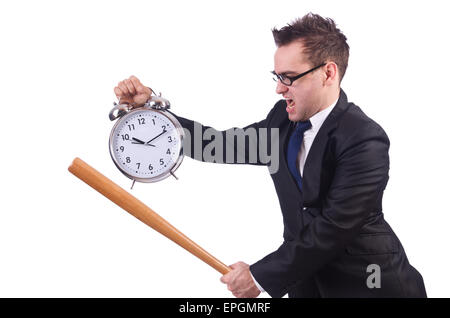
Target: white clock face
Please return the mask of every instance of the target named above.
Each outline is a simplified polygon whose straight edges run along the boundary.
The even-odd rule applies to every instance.
[[[156,111],[147,109],[145,110],[135,110],[121,118],[113,130],[110,140],[110,148],[111,154],[117,166],[134,179],[152,179],[155,181],[165,175],[167,175],[176,164],[180,154],[182,142],[179,132],[170,119]]]

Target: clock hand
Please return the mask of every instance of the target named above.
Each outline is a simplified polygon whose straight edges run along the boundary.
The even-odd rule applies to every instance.
[[[147,144],[143,141],[134,137],[131,138],[137,142],[131,142],[134,144],[141,144],[149,146],[155,147],[155,145],[149,144],[147,142]]]
[[[163,132],[162,132],[153,138],[149,141],[146,143],[148,144],[152,141],[159,137],[165,133],[167,132],[167,130],[163,130]]]
[[[134,137],[131,138],[141,144],[145,144],[145,142],[141,140]]]

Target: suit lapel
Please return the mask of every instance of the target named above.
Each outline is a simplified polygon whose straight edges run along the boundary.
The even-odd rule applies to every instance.
[[[341,88],[339,98],[337,103],[322,125],[314,139],[305,162],[302,181],[304,201],[306,205],[315,198],[320,189],[321,175],[324,153],[326,147],[328,143],[329,136],[334,129],[336,128],[340,115],[346,111],[349,105],[348,106],[347,96]]]

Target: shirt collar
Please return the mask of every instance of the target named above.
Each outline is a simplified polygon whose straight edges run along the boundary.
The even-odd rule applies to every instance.
[[[310,130],[317,132],[320,128],[325,120],[336,105],[339,98],[337,99],[330,105],[321,111],[312,116],[309,120],[310,120],[312,126]]]

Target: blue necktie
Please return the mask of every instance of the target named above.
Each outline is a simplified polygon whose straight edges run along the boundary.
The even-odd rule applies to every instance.
[[[303,138],[303,135],[305,131],[311,128],[311,122],[309,121],[299,122],[298,121],[297,125],[290,138],[287,151],[287,155],[288,167],[292,175],[297,182],[299,188],[302,192],[302,182],[298,167],[296,163],[297,159],[301,146]]]

